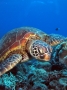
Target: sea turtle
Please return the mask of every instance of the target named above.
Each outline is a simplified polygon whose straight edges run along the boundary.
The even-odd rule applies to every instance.
[[[36,28],[30,27],[19,27],[21,28],[17,28],[12,30],[5,35],[0,39],[0,76],[8,71],[18,64],[20,62],[24,62],[34,57],[36,59],[44,61],[49,61],[51,56],[52,48],[49,44],[52,44],[48,42],[51,41],[49,35],[48,35],[40,30]]]

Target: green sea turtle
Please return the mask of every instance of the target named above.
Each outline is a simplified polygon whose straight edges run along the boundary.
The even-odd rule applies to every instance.
[[[0,76],[8,71],[18,64],[20,62],[24,62],[34,57],[36,59],[44,61],[49,61],[51,56],[52,48],[49,44],[52,44],[50,43],[52,42],[49,43],[49,41],[51,41],[49,36],[50,35],[48,35],[40,30],[36,28],[30,27],[20,27],[22,28],[17,28],[13,30],[12,30],[2,37],[0,41]]]

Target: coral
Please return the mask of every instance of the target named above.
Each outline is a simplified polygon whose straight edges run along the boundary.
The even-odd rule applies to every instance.
[[[59,61],[64,64],[67,65],[67,40],[66,42],[62,42],[60,45],[61,48],[58,53],[59,55]],[[58,47],[58,46],[57,45],[57,47]]]
[[[40,82],[44,82],[48,76],[48,74],[44,69],[40,69],[32,67],[30,67],[30,73],[28,74],[28,78],[30,82],[36,82],[36,81]],[[32,68],[33,68],[33,69],[32,70]]]
[[[52,89],[57,90],[66,90],[65,87],[60,84],[58,80],[54,80],[49,83],[49,87],[50,89],[48,90]]]
[[[48,73],[48,77],[47,82],[49,82],[53,80],[58,80],[62,75],[61,70],[60,72],[55,70],[53,71],[52,71]]]
[[[5,89],[2,90],[67,90],[67,86],[66,85],[67,81],[66,77],[67,79],[67,70],[62,67],[62,65],[63,64],[59,64],[62,62],[59,61],[59,57],[60,53],[57,53],[61,51],[59,50],[63,50],[61,49],[64,47],[63,44],[60,43],[60,44],[54,47],[53,52],[51,59],[51,61],[49,62],[43,62],[33,59],[24,63],[22,63],[18,64],[15,68],[17,69],[13,69],[13,71],[15,70],[17,70],[15,74],[14,73],[13,74],[12,70],[9,72],[8,73],[1,76],[0,79],[0,87]],[[61,69],[58,68],[61,67],[63,68]],[[53,66],[55,63],[55,67]],[[51,69],[53,68],[54,70]],[[63,46],[62,48],[61,46],[62,46]],[[12,72],[12,73],[10,73],[10,72]]]
[[[34,59],[32,63],[32,61],[30,62],[23,63],[16,66],[17,68],[17,72],[15,76],[14,75],[10,73],[10,74],[8,73],[1,76],[0,81],[1,88],[4,88],[4,86],[8,89],[3,89],[6,90],[66,90],[66,85],[65,87],[66,81],[62,80],[62,78],[65,78],[66,80],[67,76],[67,70],[65,69],[63,69],[59,71],[53,70],[55,71],[48,71],[43,68],[44,64],[45,65],[42,61],[42,63],[38,61],[35,60],[34,62]],[[51,65],[49,64],[48,64],[46,65]]]
[[[42,35],[40,35],[43,39],[45,41],[52,46],[53,50],[51,56],[51,60],[48,62],[36,60],[34,58],[26,62],[20,63],[15,67],[11,70],[5,74],[3,74],[0,78],[0,90],[67,90],[67,39],[66,41],[65,37],[62,36],[57,34],[49,34],[49,35],[42,33]],[[36,32],[40,34],[42,32]],[[26,49],[25,53],[27,51]],[[8,47],[7,43],[6,44]],[[27,54],[29,54],[28,52]],[[56,46],[53,46],[54,45]],[[6,50],[6,47],[5,48]],[[4,69],[5,71],[5,68]]]
[[[19,83],[23,81],[23,82],[27,81],[27,75],[19,71],[18,70],[16,77],[17,78],[18,78]]]
[[[13,88],[11,89],[15,90],[16,82],[18,81],[16,77],[12,74],[10,72],[10,75],[6,74],[5,74],[1,77],[0,78],[0,85],[2,85],[6,87],[8,89],[9,88]]]
[[[66,78],[64,77],[59,79],[59,83],[64,86],[67,86],[67,76]]]
[[[63,68],[67,67],[67,41],[65,41],[59,44],[55,47],[54,47],[52,55],[51,62],[53,64],[57,64],[55,65],[59,64],[61,66],[63,67],[61,68],[65,67]]]
[[[32,90],[48,90],[48,87],[44,84],[37,82],[35,82],[35,83],[31,89]]]
[[[67,69],[63,69],[62,71],[61,69],[62,77],[67,77]]]
[[[28,85],[29,87],[29,82],[28,84],[22,81],[21,83],[17,83],[16,88],[15,86],[15,90],[29,90]]]
[[[55,88],[57,85],[58,87],[58,83],[59,84],[57,80],[52,80],[49,84],[50,88],[56,89]]]
[[[67,89],[67,87],[64,86],[66,85],[62,85],[65,83],[66,84],[65,80],[64,82],[65,79],[62,81],[61,77],[64,78],[67,78],[66,73],[67,71],[65,70],[63,74],[63,70],[65,69],[58,71],[53,71],[48,73],[49,76],[45,83],[49,88],[49,90],[63,90],[67,90],[66,87]],[[67,79],[66,80],[67,82]]]
[[[34,67],[38,68],[42,68],[47,71],[51,71],[51,63],[49,62],[41,62],[37,61],[33,63]]]
[[[35,84],[37,80],[38,83],[42,83],[46,81],[45,80],[48,78],[48,74],[42,66],[43,63],[40,62],[36,60],[32,60],[34,61],[28,61],[28,62],[17,65],[17,71],[18,69],[16,77],[16,79],[17,77],[19,82],[17,83],[16,90],[19,90],[17,89],[22,88],[22,90],[24,89],[25,90],[31,90],[29,89],[33,90],[31,89],[32,87],[35,88],[32,86],[36,86],[33,84]],[[38,68],[39,66],[37,68],[37,65],[40,65],[40,68]],[[50,65],[49,63],[48,65]],[[33,63],[33,64],[32,65],[32,63]],[[44,65],[45,65],[45,64],[44,63]]]

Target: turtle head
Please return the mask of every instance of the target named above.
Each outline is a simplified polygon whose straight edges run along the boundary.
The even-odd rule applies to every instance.
[[[31,55],[35,58],[39,60],[45,61],[49,61],[51,56],[52,49],[51,46],[44,42],[40,40],[35,40],[30,44],[30,48],[29,51]]]

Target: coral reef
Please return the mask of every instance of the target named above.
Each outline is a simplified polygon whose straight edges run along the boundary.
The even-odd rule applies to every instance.
[[[61,43],[55,47],[54,47],[52,56],[51,61],[52,64],[57,64],[55,65],[60,64],[60,66],[65,65],[63,66],[67,66],[67,41],[65,41]]]
[[[9,89],[13,88],[11,89],[15,90],[16,82],[18,81],[16,77],[11,73],[9,74],[11,75],[5,74],[1,77],[0,78],[0,84],[1,86],[5,86],[5,88],[9,90]],[[1,90],[1,89],[0,88],[0,90]],[[3,90],[3,89],[2,88],[2,90]]]
[[[48,90],[48,87],[44,84],[37,82],[36,81],[31,90]]]
[[[1,89],[0,90],[66,90],[67,88],[67,83],[66,85],[67,81],[67,71],[66,69],[58,70],[60,71],[54,70],[52,71],[51,69],[51,64],[48,62],[47,61],[45,65],[45,62],[41,62],[36,60],[31,60],[33,61],[29,61],[24,63],[19,64],[16,66],[17,72],[15,75],[12,71],[14,70],[13,69],[9,72],[8,73],[1,76],[0,79],[0,88],[3,88]],[[49,66],[50,68],[47,69],[49,70],[45,69],[46,67],[46,66]]]
[[[0,90],[67,90],[67,41],[63,41],[65,42],[62,42],[59,44],[53,47],[53,50],[50,62],[44,62],[33,59],[29,61],[22,63],[20,63],[14,68],[5,74],[3,74],[0,78]],[[57,39],[59,40],[58,36]]]

